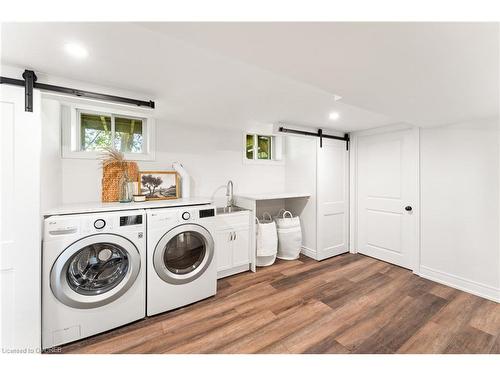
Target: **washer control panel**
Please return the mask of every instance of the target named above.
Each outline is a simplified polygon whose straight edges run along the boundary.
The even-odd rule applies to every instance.
[[[199,218],[215,217],[215,209],[211,208],[209,209],[200,209],[199,212]]]
[[[103,219],[98,219],[94,221],[94,228],[99,230],[104,228],[106,225],[106,221]]]
[[[190,213],[186,211],[187,212],[183,212],[181,216],[182,216],[182,219],[186,221],[190,219],[191,218],[191,214]]]
[[[120,216],[120,226],[126,226],[142,224],[143,222],[143,215],[128,215],[126,216]]]
[[[79,236],[83,236],[96,233],[111,232],[123,233],[140,232],[144,232],[145,228],[145,212],[142,210],[130,210],[125,211],[62,215],[55,215],[45,218],[44,223],[44,241],[52,238],[78,234]]]

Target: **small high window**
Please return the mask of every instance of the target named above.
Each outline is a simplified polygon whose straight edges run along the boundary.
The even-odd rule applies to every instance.
[[[63,107],[63,111],[72,111],[68,117],[63,115],[63,119],[71,117],[70,126],[68,126],[67,121],[63,121],[63,134],[66,134],[63,146],[63,156],[71,158],[96,158],[105,149],[111,148],[124,153],[128,160],[152,160],[154,155],[150,142],[153,129],[152,119],[123,113],[110,113],[81,108],[71,108]]]
[[[247,134],[246,139],[246,153],[247,159],[256,160],[273,160],[273,136],[266,136],[254,134]]]

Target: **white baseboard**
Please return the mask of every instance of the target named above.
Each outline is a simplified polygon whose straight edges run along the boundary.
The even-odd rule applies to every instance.
[[[317,260],[317,254],[316,250],[315,250],[302,246],[301,253],[306,256],[311,258]]]
[[[470,280],[428,267],[420,265],[420,269],[419,276],[472,294],[500,303],[500,289]]]

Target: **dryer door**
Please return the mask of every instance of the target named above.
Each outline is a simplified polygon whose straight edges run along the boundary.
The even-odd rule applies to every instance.
[[[192,224],[185,224],[176,227],[165,234],[158,243],[155,249],[153,257],[153,262],[154,268],[160,278],[166,282],[172,284],[183,284],[188,283],[200,277],[212,262],[214,254],[214,242],[210,233],[203,226]]]
[[[134,283],[140,270],[141,262],[139,251],[131,241],[121,236],[113,234],[96,234],[81,239],[72,244],[61,253],[52,267],[50,277],[51,290],[57,299],[68,306],[81,309],[94,308],[106,305],[123,295]]]

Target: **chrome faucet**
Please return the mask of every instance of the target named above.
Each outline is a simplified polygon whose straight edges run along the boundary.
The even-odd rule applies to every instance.
[[[228,207],[232,207],[234,205],[233,190],[233,182],[230,180],[229,180],[226,187],[226,192],[227,202],[226,206]]]

